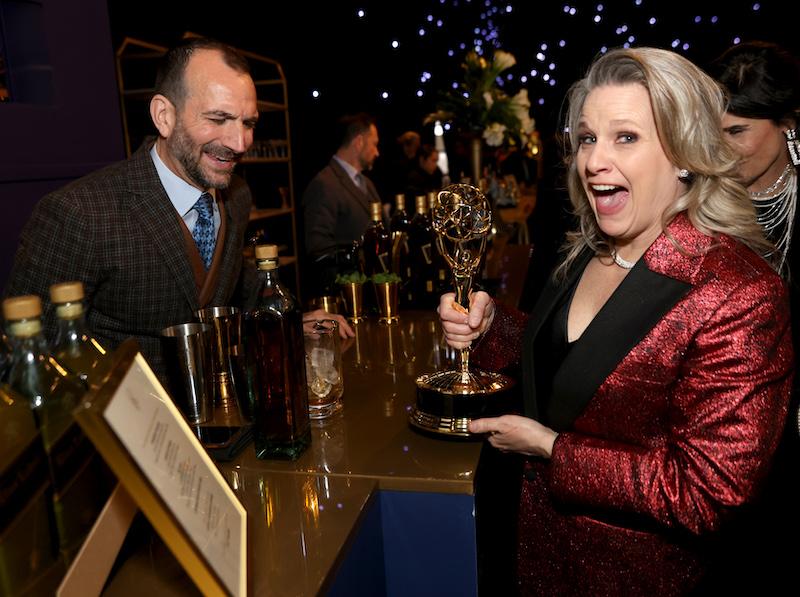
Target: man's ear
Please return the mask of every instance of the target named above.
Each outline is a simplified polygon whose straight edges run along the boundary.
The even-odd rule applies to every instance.
[[[162,138],[168,138],[174,130],[177,118],[177,113],[174,104],[165,96],[161,94],[155,94],[150,102],[150,112],[151,118],[159,134]]]
[[[360,153],[364,147],[366,134],[358,134],[353,140],[352,146]]]

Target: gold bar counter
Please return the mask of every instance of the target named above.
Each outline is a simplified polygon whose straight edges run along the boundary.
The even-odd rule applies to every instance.
[[[437,439],[413,431],[408,422],[409,409],[416,403],[415,377],[447,365],[455,354],[444,345],[437,315],[432,312],[402,312],[398,324],[382,325],[373,316],[355,326],[356,337],[343,343],[344,394],[342,410],[326,420],[312,422],[312,444],[296,461],[258,460],[251,443],[232,461],[218,466],[248,512],[249,562],[252,596],[356,595],[477,595],[477,574],[474,508],[474,479],[481,447],[480,442]],[[124,594],[116,577],[108,594]],[[142,594],[141,576],[137,575],[138,594]]]

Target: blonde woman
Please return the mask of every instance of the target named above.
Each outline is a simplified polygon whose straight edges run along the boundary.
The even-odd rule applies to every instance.
[[[597,60],[569,93],[569,190],[581,227],[570,235],[566,256],[530,315],[506,310],[481,291],[473,295],[468,316],[452,308],[453,295],[442,296],[439,309],[445,334],[454,348],[476,343],[473,357],[481,367],[499,369],[521,360],[525,413],[472,421],[471,432],[485,434],[493,447],[525,455],[518,530],[518,574],[522,595],[677,595],[689,593],[702,580],[708,564],[709,541],[731,515],[753,499],[766,473],[786,415],[793,360],[785,286],[761,255],[769,250],[744,189],[734,180],[736,158],[722,138],[723,96],[711,78],[679,55],[656,48],[613,50]]]

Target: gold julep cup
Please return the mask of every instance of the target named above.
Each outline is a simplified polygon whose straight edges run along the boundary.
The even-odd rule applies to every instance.
[[[332,314],[340,314],[342,310],[341,306],[342,300],[340,297],[327,295],[325,296],[317,297],[310,300],[308,304],[309,310],[321,309]]]
[[[374,283],[375,290],[380,314],[379,319],[379,323],[390,325],[399,321],[398,312],[398,282],[389,282],[387,283]]]
[[[341,291],[349,321],[355,324],[363,321],[363,284],[359,283],[346,283],[341,285]]]

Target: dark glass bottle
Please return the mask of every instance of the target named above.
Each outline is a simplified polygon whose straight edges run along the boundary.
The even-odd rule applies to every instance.
[[[56,284],[50,287],[50,296],[56,312],[58,327],[53,354],[58,362],[83,381],[87,388],[95,389],[101,385],[110,371],[111,358],[101,344],[91,336],[85,323],[83,300],[85,295],[82,282],[75,281]]]
[[[41,330],[41,302],[38,296],[22,296],[6,299],[3,303],[3,310],[13,342],[13,363],[9,376],[9,384],[14,390],[28,399],[41,435],[54,488],[53,507],[61,554],[66,562],[71,561],[97,517],[107,496],[103,480],[98,478],[96,460],[98,455],[73,418],[72,412],[85,392],[85,387],[79,379],[68,372],[49,352]]]
[[[408,300],[415,308],[427,308],[433,306],[435,277],[434,260],[434,238],[427,206],[427,198],[423,196],[416,196],[416,212],[409,225],[408,237],[410,254],[407,275]]]
[[[311,440],[305,365],[302,314],[297,301],[280,281],[278,274],[278,254],[276,245],[258,245],[255,250],[257,269],[257,283],[254,291],[245,304],[245,348],[248,367],[248,376],[254,411],[254,439],[256,454],[259,459],[276,458],[296,459],[308,446]]]
[[[436,239],[436,233],[432,230],[432,252],[434,274],[433,293],[434,302],[441,294],[452,290],[452,285],[450,281],[450,269],[446,260],[441,254]],[[438,192],[429,192],[427,196],[428,202],[429,214],[431,214],[437,200]],[[429,221],[432,219],[429,215]]]
[[[371,215],[372,223],[364,233],[363,245],[366,273],[367,277],[377,273],[389,272],[391,268],[391,237],[383,224],[381,211],[382,207],[378,201],[371,203]]]
[[[396,202],[396,208],[390,222],[390,231],[392,246],[392,262],[391,271],[401,277],[402,283],[404,286],[408,278],[409,268],[409,255],[408,232],[409,224],[410,220],[405,209],[405,194],[397,194],[395,198]],[[404,306],[408,306],[407,296],[402,286],[399,295],[399,299]]]
[[[405,195],[401,193],[396,195],[395,200],[395,211],[390,221],[390,233],[393,240],[402,233],[407,232],[409,224],[409,218],[405,208]]]

